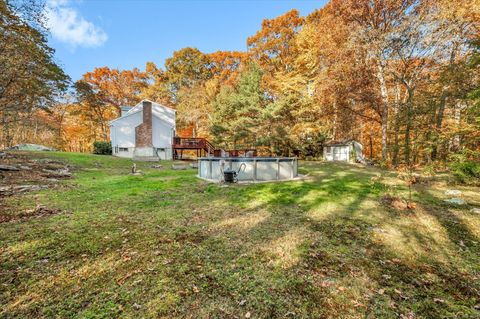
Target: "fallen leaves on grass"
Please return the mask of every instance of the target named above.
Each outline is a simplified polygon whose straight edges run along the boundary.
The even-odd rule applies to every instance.
[[[129,278],[136,274],[140,273],[142,271],[140,270],[135,270],[135,271],[127,273],[127,274],[116,281],[118,285],[123,285],[124,282]]]
[[[70,212],[59,209],[53,208],[48,208],[40,205],[35,208],[26,210],[17,214],[11,215],[0,215],[0,223],[12,222],[17,221],[26,221],[35,218],[39,218],[46,217],[54,215],[63,214],[71,214]]]
[[[335,283],[332,281],[326,280],[328,281],[322,281],[320,284],[320,285],[322,288],[326,288],[331,286]]]
[[[131,260],[133,255],[135,255],[139,252],[133,251],[125,251],[127,252],[123,252],[121,256],[123,261],[126,262]]]

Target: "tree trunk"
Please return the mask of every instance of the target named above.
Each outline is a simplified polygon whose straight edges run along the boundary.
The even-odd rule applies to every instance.
[[[455,152],[459,150],[460,148],[460,136],[458,133],[459,127],[460,129],[461,119],[461,113],[463,109],[463,102],[459,100],[455,105],[454,118],[454,122],[457,132],[452,139],[450,144],[451,144],[450,150]]]
[[[418,131],[414,126],[413,131],[413,137],[411,145],[412,160],[412,164],[413,164],[417,163],[418,159],[418,153],[417,142],[419,138],[418,133]]]
[[[411,162],[410,155],[411,157],[411,141],[410,143],[411,137],[412,118],[413,104],[412,106],[413,100],[413,91],[411,88],[407,88],[407,92],[408,96],[406,104],[406,118],[405,139],[405,160],[406,164],[410,166]]]
[[[33,135],[34,135],[34,139],[35,141],[37,140],[38,130],[38,121],[35,121],[35,127]]]
[[[10,125],[12,121],[8,116],[8,112],[5,112],[3,115],[2,119],[3,121],[2,125],[3,135],[3,146],[6,148],[13,146],[11,132]]]
[[[436,117],[435,130],[435,140],[433,143],[431,155],[431,161],[435,161],[437,159],[438,145],[438,135],[440,132],[442,127],[445,108],[447,96],[447,92],[444,88],[441,95],[439,104],[438,113]]]
[[[373,140],[372,135],[369,136],[370,150],[370,159],[373,159]]]
[[[333,127],[333,140],[336,140],[337,138],[337,110],[336,99],[333,103],[334,114]]]
[[[384,66],[379,57],[377,64],[378,69],[377,72],[377,77],[379,81],[380,87],[380,92],[382,100],[381,133],[381,141],[382,157],[382,161],[385,161],[387,158],[387,146],[388,140],[387,142],[388,126],[388,91],[385,78],[385,73]]]
[[[439,135],[442,127],[447,97],[448,95],[448,86],[443,86],[439,104],[438,113],[436,118],[435,129],[435,138],[438,139],[438,135]],[[449,61],[448,70],[449,73],[454,72],[453,67],[455,62],[456,56],[456,52],[458,48],[458,42],[454,41],[451,52]],[[438,141],[439,140],[435,140],[433,144],[431,155],[431,160],[434,161],[437,159],[438,145]]]
[[[401,84],[397,83],[395,89],[395,104],[394,115],[395,119],[394,126],[394,143],[393,150],[392,163],[394,167],[397,167],[399,158],[398,158],[400,146],[399,145],[399,139],[400,119],[401,97],[401,92],[400,85]]]
[[[106,125],[103,120],[102,118],[100,122],[101,126],[101,131],[102,141],[107,141],[108,139],[108,135]]]

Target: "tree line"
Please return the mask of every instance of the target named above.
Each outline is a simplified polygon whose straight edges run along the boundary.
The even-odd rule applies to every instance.
[[[2,139],[4,146],[22,140],[47,140],[33,131],[36,124],[52,146],[73,151],[90,151],[93,141],[108,140],[108,121],[119,116],[121,105],[133,105],[142,99],[149,99],[177,109],[178,127],[190,129],[195,135],[209,138],[217,146],[225,149],[256,148],[264,154],[318,157],[324,142],[354,138],[363,144],[366,156],[392,166],[419,164],[445,163],[459,159],[478,161],[480,154],[479,24],[480,20],[480,3],[475,0],[456,2],[444,0],[332,0],[323,7],[304,17],[295,9],[273,19],[265,19],[257,33],[248,38],[246,52],[225,52],[205,53],[190,47],[175,51],[162,68],[149,61],[144,69],[121,70],[100,67],[88,72],[67,91],[65,85],[67,78],[52,59],[53,53],[47,45],[39,23],[23,20],[14,14],[2,19],[2,43],[1,66],[0,92]],[[19,9],[5,1],[1,13]],[[25,60],[35,61],[36,72],[32,72]],[[25,68],[25,76],[16,77],[18,67]],[[7,41],[8,37],[17,37],[22,41]],[[40,53],[28,49],[31,42]],[[41,54],[43,61],[33,54]],[[55,98],[63,92],[62,99]],[[21,54],[27,50],[31,55]]]

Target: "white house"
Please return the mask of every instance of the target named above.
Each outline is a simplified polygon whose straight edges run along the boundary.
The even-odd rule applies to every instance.
[[[120,117],[110,122],[110,135],[112,146],[112,152],[114,156],[133,158],[139,160],[147,160],[172,159],[172,145],[176,127],[176,110],[157,103],[145,100],[132,107],[122,107],[122,113]]]
[[[364,162],[363,149],[362,144],[355,140],[348,140],[337,142],[333,141],[324,145],[323,151],[324,159],[327,161],[336,161],[359,162]]]

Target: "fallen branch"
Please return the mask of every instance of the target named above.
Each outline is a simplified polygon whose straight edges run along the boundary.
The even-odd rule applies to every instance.
[[[41,175],[48,178],[71,178],[72,176],[72,175],[67,168],[63,169],[57,170],[41,169],[43,170],[41,171],[45,173]]]
[[[0,165],[0,170],[3,171],[19,171],[20,169],[14,166],[8,165]]]
[[[26,192],[31,191],[38,191],[44,189],[46,189],[50,186],[46,185],[17,185],[13,186],[4,186],[0,187],[0,195],[7,196],[14,195],[14,194]]]

